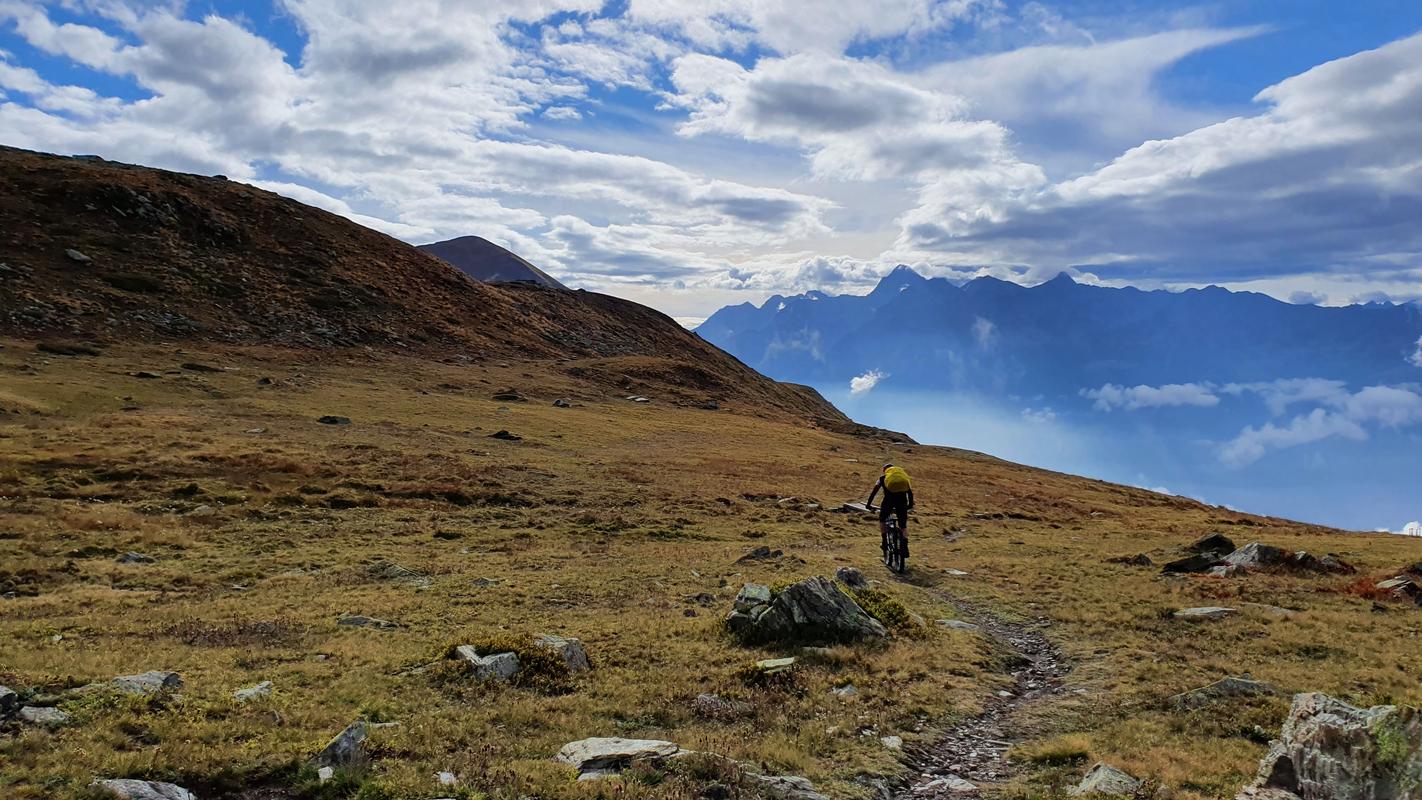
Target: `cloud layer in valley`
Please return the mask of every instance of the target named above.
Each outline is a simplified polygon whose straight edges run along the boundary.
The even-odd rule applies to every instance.
[[[247,180],[414,242],[477,233],[506,245],[576,285],[636,294],[657,288],[667,311],[697,316],[741,293],[865,288],[900,261],[936,274],[993,274],[1025,281],[1066,266],[1099,280],[1156,285],[1230,282],[1309,302],[1422,295],[1422,140],[1422,11],[1366,17],[1354,28],[1367,32],[1343,50],[1301,54],[1314,67],[1239,71],[1234,53],[1292,46],[1281,20],[1239,17],[1184,4],[1153,14],[1072,17],[1072,7],[1006,0],[887,0],[871,4],[650,0],[608,5],[588,0],[532,0],[495,4],[416,0],[397,3],[297,0],[245,4],[241,15],[146,0],[0,0],[0,143],[117,159]],[[1219,83],[1217,92],[1171,89]],[[1171,79],[1191,69],[1196,84]]]

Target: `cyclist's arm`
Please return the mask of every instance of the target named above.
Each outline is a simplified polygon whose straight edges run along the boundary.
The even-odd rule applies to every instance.
[[[914,497],[912,489],[910,488],[907,493],[907,505],[910,510],[914,507]]]
[[[883,484],[882,477],[874,486],[866,503],[866,506],[872,507],[874,499],[878,494]]]

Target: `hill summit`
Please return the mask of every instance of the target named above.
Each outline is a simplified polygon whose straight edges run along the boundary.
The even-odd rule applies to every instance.
[[[517,282],[529,282],[553,288],[567,288],[551,276],[524,258],[481,237],[472,235],[418,246],[424,251],[442,259],[476,280],[492,283]]]

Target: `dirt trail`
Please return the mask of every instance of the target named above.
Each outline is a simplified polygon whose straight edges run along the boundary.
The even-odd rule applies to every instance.
[[[932,746],[915,753],[908,763],[914,775],[910,783],[897,791],[893,797],[905,800],[932,800],[936,798],[965,798],[977,794],[963,782],[986,788],[1009,777],[1014,769],[1005,756],[1022,735],[1014,728],[1014,716],[1024,706],[1063,693],[1063,679],[1069,668],[1058,650],[1041,632],[1042,625],[1007,622],[979,607],[949,596],[944,597],[959,610],[961,619],[979,626],[981,632],[994,640],[1021,662],[1013,666],[1014,687],[991,697],[980,714],[955,724]]]

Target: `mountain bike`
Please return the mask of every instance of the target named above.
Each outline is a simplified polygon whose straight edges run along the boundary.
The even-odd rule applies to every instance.
[[[906,537],[898,522],[896,517],[891,515],[885,522],[881,545],[884,563],[891,571],[901,574],[905,571],[905,553],[907,548]]]

